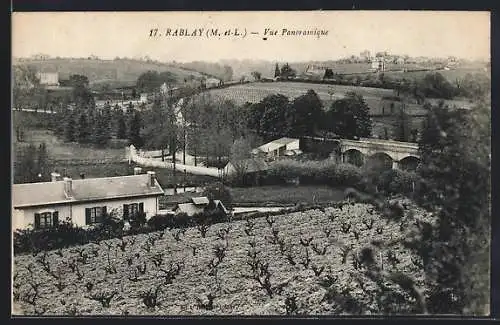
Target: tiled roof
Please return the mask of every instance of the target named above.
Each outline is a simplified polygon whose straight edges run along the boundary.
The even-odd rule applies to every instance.
[[[78,179],[72,180],[72,189],[73,197],[67,198],[64,192],[64,181],[18,184],[12,185],[12,201],[13,207],[24,207],[83,201],[96,200],[102,200],[126,197],[157,195],[165,193],[156,179],[154,188],[149,186],[149,175],[144,174],[138,175],[122,176],[116,177],[98,178]]]
[[[209,200],[208,197],[194,197],[191,199],[194,204],[199,205],[207,205],[209,204]]]
[[[258,149],[264,152],[274,151],[275,150],[281,147],[298,140],[298,139],[284,137],[279,139],[278,139],[265,144],[257,148]]]

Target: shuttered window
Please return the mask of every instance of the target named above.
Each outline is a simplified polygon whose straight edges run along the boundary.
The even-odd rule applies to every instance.
[[[35,229],[45,229],[57,226],[58,224],[58,213],[59,212],[55,211],[53,212],[49,212],[35,213],[34,217],[35,221]]]
[[[105,206],[103,207],[97,207],[87,208],[85,209],[86,221],[86,225],[97,224],[102,222],[103,221],[103,217],[106,213],[106,208]]]
[[[124,204],[123,207],[123,216],[124,220],[130,220],[130,217],[135,215],[139,213],[143,213],[144,211],[144,203],[140,203]]]

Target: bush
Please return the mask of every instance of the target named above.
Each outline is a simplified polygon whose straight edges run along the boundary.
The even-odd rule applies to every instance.
[[[390,195],[399,194],[409,194],[413,192],[413,187],[418,181],[417,175],[412,172],[391,169],[384,172],[379,176],[377,181],[378,189]]]

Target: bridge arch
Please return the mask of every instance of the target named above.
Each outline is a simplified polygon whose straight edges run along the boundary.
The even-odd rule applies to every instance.
[[[365,156],[363,152],[357,149],[352,148],[345,150],[342,154],[342,162],[351,164],[355,165],[359,167],[363,165],[364,164]]]
[[[408,155],[400,160],[398,164],[400,169],[410,171],[415,171],[420,163],[420,161],[421,161],[419,157],[411,155]]]
[[[388,153],[384,152],[377,152],[371,155],[370,155],[366,161],[366,167],[370,168],[371,170],[375,170],[380,171],[389,170],[393,168],[393,163],[394,159]]]

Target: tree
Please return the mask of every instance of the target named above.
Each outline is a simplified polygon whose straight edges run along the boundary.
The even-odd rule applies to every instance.
[[[128,136],[130,141],[136,148],[140,148],[143,144],[143,140],[140,133],[141,131],[142,122],[140,114],[140,112],[136,111],[132,113],[131,114],[131,119],[129,123]]]
[[[348,92],[344,98],[334,101],[329,109],[326,113],[325,121],[327,130],[333,132],[339,136],[352,139],[356,136],[359,137],[369,137],[371,134],[372,123],[369,114],[369,108],[366,104],[362,96],[352,92]]]
[[[81,112],[78,116],[76,128],[76,138],[77,142],[82,143],[86,143],[90,141],[91,131],[92,126],[90,122],[89,121],[89,116],[85,113],[87,112]]]
[[[49,172],[49,168],[48,155],[47,148],[45,142],[44,142],[39,145],[37,153],[36,162],[37,177],[37,181],[46,181],[50,180]]]
[[[429,73],[424,76],[425,77],[414,85],[414,91],[416,95],[421,97],[423,95],[424,97],[437,98],[450,99],[455,96],[456,91],[452,84],[443,76],[439,73]]]
[[[69,85],[73,88],[72,93],[72,98],[76,105],[76,107],[80,109],[85,108],[94,108],[95,104],[93,96],[90,90],[88,89],[89,81],[87,77],[83,75],[74,74],[69,77]]]
[[[315,134],[322,126],[324,114],[322,102],[314,90],[310,89],[307,93],[294,99],[290,105],[290,109],[288,114],[289,120],[290,134],[293,136],[302,136],[307,135],[314,136]]]
[[[409,142],[412,137],[411,124],[410,115],[406,113],[404,104],[403,103],[401,107],[400,108],[398,116],[397,114],[396,126],[394,130],[394,139],[398,141]]]
[[[228,66],[229,65],[224,65],[223,70],[223,81],[231,81],[233,77],[233,71],[232,67]]]
[[[257,71],[253,71],[251,74],[254,79],[254,80],[259,81],[261,78],[261,73]]]
[[[168,147],[172,133],[173,125],[175,122],[175,117],[173,113],[173,107],[169,107],[165,97],[155,99],[152,109],[145,113],[145,126],[142,133],[145,141],[145,147],[153,149],[161,149],[162,155],[162,161],[164,161],[164,156],[165,154],[164,149]]]
[[[281,71],[277,62],[275,66],[275,70],[274,77],[276,78],[281,76]]]
[[[260,130],[264,132],[269,132],[279,134],[284,134],[288,133],[289,129],[288,122],[287,124],[288,117],[287,113],[288,113],[289,100],[286,96],[279,94],[266,96],[261,102],[264,109],[260,123]]]
[[[324,79],[330,79],[334,78],[334,74],[332,69],[328,68],[324,70],[326,71],[325,72],[323,78]]]
[[[438,219],[437,224],[422,240],[421,247],[428,247],[422,253],[425,263],[426,273],[430,288],[428,301],[429,311],[433,313],[484,313],[484,305],[489,303],[489,245],[491,217],[490,205],[491,201],[490,179],[491,171],[491,103],[483,102],[470,111],[465,110],[449,109],[443,105],[427,107],[428,113],[419,144],[421,162],[418,172],[422,179],[418,193],[418,199],[421,204],[434,212]]]
[[[285,63],[281,69],[281,71],[280,76],[283,78],[288,79],[292,78],[296,76],[296,71],[290,67],[288,63]]]
[[[38,177],[37,162],[36,163],[37,155],[37,149],[34,144],[30,143],[30,144],[18,153],[18,160],[15,164],[14,176],[15,178],[14,183],[29,183],[38,181]]]
[[[223,203],[226,208],[231,208],[232,206],[232,196],[230,191],[223,183],[219,182],[216,182],[209,184],[205,189],[203,193],[204,196],[208,197],[209,200],[219,200]]]
[[[69,111],[69,110],[65,113],[63,124],[64,122],[64,131],[63,129],[64,140],[67,142],[72,142],[76,140],[76,129],[75,125],[76,121],[76,113],[73,111]]]
[[[251,152],[252,148],[249,141],[241,136],[240,138],[236,139],[231,147],[230,161],[233,166],[235,170],[235,174],[234,177],[238,183],[243,184],[245,175],[247,171],[248,167],[248,161],[247,159],[251,158]]]
[[[92,142],[98,145],[102,146],[106,145],[110,138],[111,138],[110,129],[110,122],[106,112],[104,111],[100,114],[98,114],[95,122],[95,129],[94,127],[92,136],[93,140]]]

